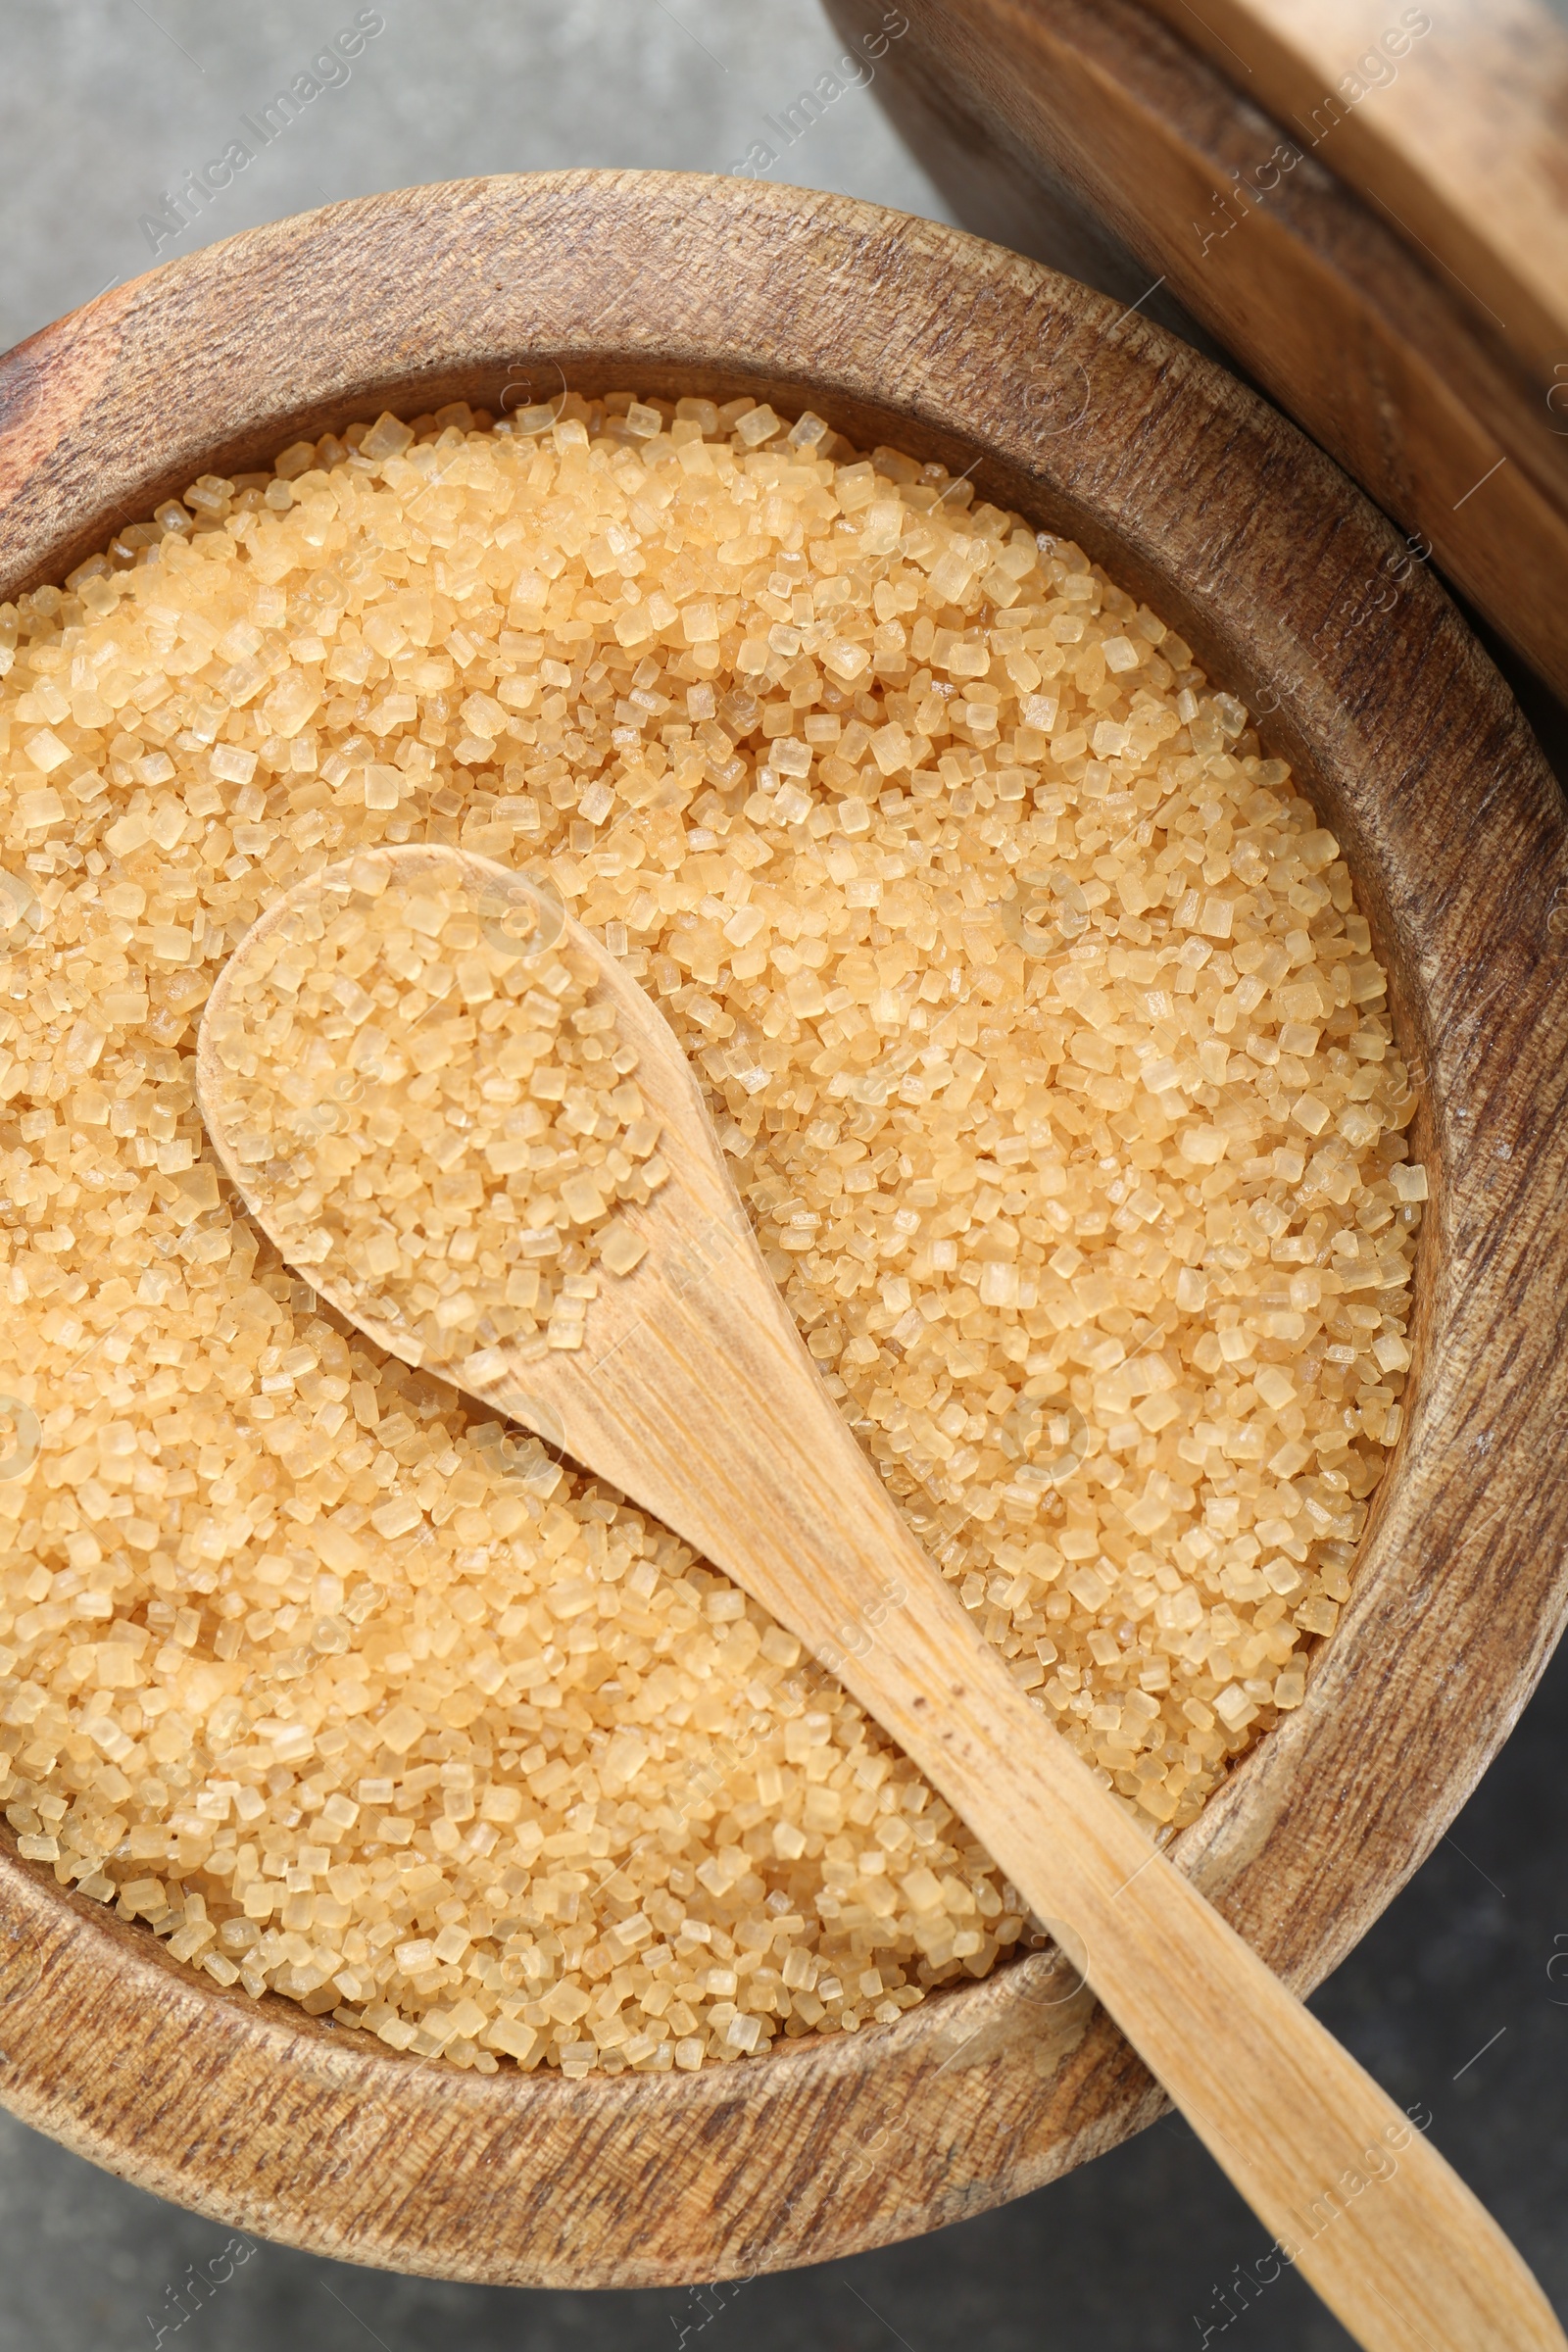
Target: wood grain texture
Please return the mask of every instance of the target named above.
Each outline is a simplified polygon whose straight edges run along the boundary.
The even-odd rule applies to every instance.
[[[1325,157],[1340,179],[1363,194],[1432,256],[1481,330],[1514,352],[1545,393],[1556,362],[1568,359],[1568,22],[1549,0],[1436,0],[1431,9],[1392,7],[1387,0],[1205,0],[1200,13],[1184,0],[1145,0],[1159,17],[1303,141],[1333,142]]]
[[[744,390],[814,406],[852,434],[976,467],[980,490],[1074,534],[1189,637],[1222,681],[1254,703],[1350,858],[1427,1096],[1413,1147],[1435,1171],[1421,1260],[1413,1408],[1362,1549],[1354,1595],[1296,1715],[1263,1742],[1174,1849],[1210,1901],[1298,1992],[1329,1972],[1436,1842],[1513,1723],[1557,1636],[1568,1601],[1568,1496],[1558,1470],[1568,1282],[1568,996],[1561,986],[1568,867],[1560,797],[1510,699],[1433,580],[1418,568],[1387,599],[1396,537],[1327,460],[1236,381],[1103,297],[954,231],[823,195],[680,176],[578,173],[405,191],[252,232],[116,291],[0,362],[0,588],[52,575],[210,465],[254,463],[305,431],[460,396],[493,403],[519,369],[603,388]],[[201,1984],[155,1943],[6,1853],[0,1873],[0,2098],[24,2119],[155,2190],[240,2227],[351,2259],[472,2279],[587,2285],[660,2282],[820,2260],[961,2218],[1046,2180],[1152,2119],[1160,2096],[1104,2013],[1040,1959],[913,2010],[898,2025],[682,2080],[479,2078],[398,2057],[371,2039]]]
[[[600,942],[567,915],[562,929],[636,1056],[638,1091],[658,1123],[670,1176],[649,1202],[622,1211],[647,1252],[631,1273],[601,1288],[579,1349],[497,1347],[441,1369],[476,1401],[535,1430],[680,1534],[800,1638],[897,1740],[1000,1862],[1287,2255],[1367,2352],[1564,2352],[1567,2343],[1534,2278],[1489,2215],[1391,2100],[1210,1907],[1028,1697],[919,1544],[824,1387],[762,1256],[684,1052],[657,1005]],[[199,1026],[196,1100],[230,1183],[286,1259],[290,1243],[262,1207],[235,1147],[250,1123],[249,1098],[235,1098],[215,1039],[272,965],[275,930],[372,864],[392,889],[467,888],[470,904],[514,905],[536,920],[544,902],[518,874],[474,854],[416,844],[375,851],[294,884],[251,926],[219,975]],[[416,1362],[421,1352],[359,1311],[356,1288],[328,1258],[306,1275],[350,1323]]]
[[[1568,374],[1554,393],[1550,366],[1517,359],[1420,242],[1333,175],[1344,136],[1400,90],[1378,92],[1322,137],[1260,107],[1134,0],[909,0],[910,32],[889,48],[874,87],[926,160],[960,218],[1029,253],[1069,261],[1102,258],[1107,233],[1146,268],[1140,285],[1115,270],[1122,301],[1170,295],[1410,532],[1419,533],[1446,573],[1560,694],[1568,695]],[[837,22],[852,34],[880,20],[874,0],[832,0]],[[1166,0],[1187,30],[1185,0]]]

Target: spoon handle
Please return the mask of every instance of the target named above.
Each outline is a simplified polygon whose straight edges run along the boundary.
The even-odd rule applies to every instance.
[[[1429,2140],[1151,1842],[978,1640],[959,1676],[949,1667],[940,1712],[911,1688],[894,1638],[839,1668],[843,1680],[917,1761],[1010,1876],[1038,1917],[1061,1927],[1071,1959],[1275,2239],[1274,2260],[1295,2264],[1367,2352],[1560,2352],[1565,2339],[1537,2282],[1500,2230]]]
[[[1369,2352],[1564,2352],[1565,2340],[1530,2272],[1483,2207],[1391,2100],[1161,1853],[1022,1691],[909,1533],[886,1489],[822,1391],[719,1173],[702,1180],[720,1243],[711,1279],[664,1292],[646,1318],[633,1291],[608,1310],[627,1320],[593,1363],[557,1358],[551,1391],[568,1448],[658,1512],[808,1643],[966,1821],[1042,1920],[1058,1925],[1094,1990],[1288,2257]],[[520,1382],[497,1400],[527,1421],[539,1407]],[[703,1162],[694,1151],[680,1181],[696,1185]]]

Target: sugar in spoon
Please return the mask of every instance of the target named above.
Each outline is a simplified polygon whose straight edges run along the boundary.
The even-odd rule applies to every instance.
[[[581,1348],[489,1345],[431,1366],[486,1405],[537,1430],[682,1536],[821,1657],[964,1819],[1059,1942],[1275,2240],[1367,2352],[1562,2352],[1566,2341],[1535,2280],[1502,2232],[1431,2144],[1175,1868],[1021,1690],[920,1548],[825,1391],[762,1258],[683,1052],[661,1012],[612,955],[516,872],[453,849],[409,845],[325,870],[279,897],[239,943],[213,989],[198,1040],[197,1095],[216,1152],[256,1220],[288,1258],[292,1250],[234,1101],[234,1069],[247,1051],[247,1004],[279,954],[279,929],[342,907],[358,881],[411,893],[455,885],[527,940],[529,954],[569,947],[637,1060],[636,1086],[661,1134],[666,1180],[621,1219],[643,1253],[628,1273],[600,1284]],[[395,1353],[431,1362],[385,1287],[372,1314],[364,1283],[316,1246],[298,1269],[347,1318]]]

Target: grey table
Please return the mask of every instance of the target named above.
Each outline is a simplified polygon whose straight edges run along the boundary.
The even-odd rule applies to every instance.
[[[768,128],[843,49],[814,0],[382,0],[369,10],[281,0],[244,15],[194,0],[58,0],[47,11],[0,0],[0,159],[10,234],[0,254],[0,347],[143,268],[256,222],[370,190],[497,171],[611,165],[723,171],[760,138],[781,151],[772,176],[950,219],[930,180],[888,128],[864,84],[848,88],[790,143]],[[1169,2352],[1222,2342],[1268,2352],[1327,2352],[1349,2341],[1290,2276],[1248,2306],[1235,2281],[1264,2250],[1265,2235],[1175,2117],[1068,2180],[1010,2207],[912,2244],[748,2285],[722,2297],[686,2291],[599,2294],[480,2289],[393,2278],[260,2244],[193,2310],[188,2271],[221,2252],[229,2234],[127,2187],[0,2118],[0,2352],[128,2352],[131,2346],[408,2352],[457,2338],[471,2352],[675,2352],[701,2335],[700,2351],[943,2352],[956,2342],[997,2352]],[[1398,2099],[1432,2106],[1435,2137],[1514,2236],[1563,2312],[1568,2306],[1568,1655],[1554,1665],[1506,1750],[1436,1854],[1313,2005]],[[1568,780],[1568,715],[1503,661],[1561,776]],[[209,202],[186,177],[236,142],[253,152]],[[328,45],[358,19],[367,36],[349,64]],[[318,85],[293,112],[274,103],[305,74]]]

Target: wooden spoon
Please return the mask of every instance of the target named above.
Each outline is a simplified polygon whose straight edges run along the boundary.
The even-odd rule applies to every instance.
[[[405,887],[460,863],[474,889],[549,911],[537,947],[565,936],[594,961],[625,1040],[639,1051],[638,1087],[662,1127],[671,1177],[646,1207],[622,1212],[650,1247],[635,1272],[601,1289],[584,1348],[506,1360],[497,1371],[439,1367],[482,1402],[530,1426],[680,1533],[808,1644],[955,1805],[1071,1958],[1276,2240],[1368,2352],[1563,2352],[1565,2340],[1530,2272],[1476,2199],[1398,2109],[1177,1872],[1020,1690],[919,1547],[824,1390],[761,1256],[681,1048],[655,1005],[602,945],[510,868],[442,847],[413,846],[368,854]],[[196,1089],[215,1150],[264,1230],[221,1118],[222,1073],[213,1044],[260,945],[282,919],[348,873],[340,866],[283,893],[243,939],[214,986],[200,1030]],[[329,1266],[311,1265],[305,1279],[377,1342],[407,1355],[410,1343],[364,1319]]]

